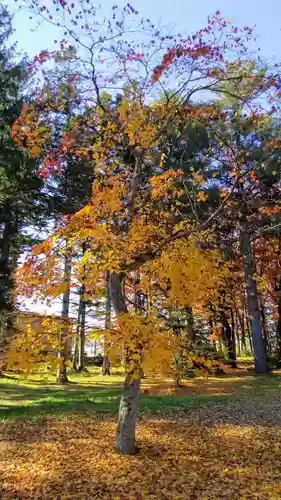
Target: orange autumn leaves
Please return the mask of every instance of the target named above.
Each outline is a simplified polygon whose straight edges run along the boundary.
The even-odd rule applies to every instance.
[[[200,402],[208,394],[217,403],[190,407],[185,411],[174,411],[170,408],[147,410],[139,419],[138,430],[139,452],[134,456],[118,456],[114,451],[112,445],[116,417],[107,413],[93,413],[93,407],[101,407],[104,396],[101,389],[96,405],[88,403],[89,413],[75,413],[57,417],[45,415],[41,418],[13,420],[5,419],[1,422],[0,466],[2,478],[1,495],[3,500],[27,497],[38,500],[76,499],[111,500],[147,500],[214,500],[218,499],[231,500],[272,500],[280,498],[281,484],[280,477],[281,455],[279,443],[281,438],[280,426],[280,397],[278,388],[263,391],[262,399],[257,394],[257,386],[253,385],[253,377],[246,376],[238,380],[226,379],[225,383],[218,380],[199,381],[201,389]],[[37,384],[36,388],[29,386],[19,386],[18,393],[29,395],[36,390],[38,394],[38,411],[43,411],[41,390],[60,408],[63,400],[72,401],[74,389],[68,388],[66,393],[56,396],[58,389]],[[198,389],[193,380],[191,388],[185,389],[185,398],[180,398],[180,391],[174,396],[175,401],[193,399]],[[86,401],[91,389],[94,401],[97,387],[85,389],[85,382],[78,389]],[[236,398],[227,402],[220,397],[223,391],[228,395],[234,389]],[[244,397],[237,399],[237,388],[245,385],[253,389],[243,389]],[[11,404],[18,389],[13,386],[11,392]]]

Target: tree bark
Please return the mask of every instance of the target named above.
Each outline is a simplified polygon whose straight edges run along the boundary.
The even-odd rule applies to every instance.
[[[127,373],[126,378],[124,383],[123,394],[121,398],[119,410],[116,440],[116,446],[118,454],[127,455],[134,454],[136,450],[136,442],[135,437],[137,413],[137,406],[140,393],[141,367],[136,365],[136,369],[133,374]],[[124,277],[123,273],[111,273],[109,279],[109,289],[112,302],[115,311],[117,315],[128,312],[124,297],[122,284]],[[125,365],[128,365],[130,361],[130,356],[127,350],[126,352]]]
[[[265,352],[268,353],[269,349],[269,345],[268,330],[267,326],[266,317],[265,308],[262,296],[260,296],[260,308],[261,320],[263,335],[264,342],[265,348]]]
[[[3,234],[0,240],[0,312],[2,320],[2,328],[6,339],[11,337],[13,330],[15,314],[13,291],[14,286],[13,279],[13,273],[16,269],[18,257],[18,250],[16,242],[16,238],[18,234],[18,225],[17,220],[12,222],[10,212],[11,208],[7,207],[8,220],[4,222]]]
[[[231,328],[228,320],[224,311],[222,311],[221,314],[222,325],[223,325],[222,331],[222,335],[223,339],[227,352],[228,358],[229,358],[231,362],[231,366],[236,369],[236,356],[235,345],[233,337],[232,328]]]
[[[106,288],[107,292],[106,299],[105,322],[105,330],[109,330],[111,326],[111,299],[109,287],[109,274],[108,272],[106,279]],[[110,375],[110,364],[107,353],[107,351],[106,342],[104,338],[104,347],[103,360],[102,371],[102,375]]]
[[[81,294],[79,298],[78,314],[77,319],[77,323],[76,332],[74,340],[74,345],[72,361],[72,369],[73,371],[77,371],[78,369],[78,358],[79,338],[79,334],[81,322],[81,304],[82,306],[81,299]]]
[[[78,371],[83,371],[85,368],[85,337],[86,315],[86,305],[84,299],[85,289],[84,285],[82,285],[81,296],[80,298],[81,302],[81,321],[79,331],[79,339],[78,360]]]
[[[67,370],[68,346],[68,334],[69,336],[68,326],[67,322],[69,317],[70,291],[71,264],[71,256],[67,253],[65,257],[64,276],[64,281],[67,285],[66,289],[63,294],[62,312],[61,316],[62,320],[62,324],[60,328],[59,348],[58,359],[57,379],[57,383],[62,384],[68,384]]]
[[[196,334],[194,328],[194,320],[192,307],[187,307],[185,311],[186,311],[187,317],[187,325],[186,329],[189,341],[196,342]]]
[[[241,337],[239,333],[239,314],[235,305],[234,311],[232,310],[233,319],[234,323],[234,333],[236,349],[237,354],[240,358],[241,354]]]
[[[79,333],[78,326],[75,336],[73,346],[72,364],[72,371],[77,371],[78,367],[78,345]]]
[[[278,293],[277,306],[278,316],[276,328],[277,348],[277,356],[279,364],[281,363],[281,281],[278,281],[276,288],[276,290]]]
[[[260,374],[265,374],[268,372],[268,368],[266,359],[264,343],[262,332],[260,312],[258,299],[257,286],[256,282],[254,279],[254,265],[250,237],[247,225],[247,221],[245,218],[240,221],[240,231],[241,249],[244,260],[244,269],[246,286],[248,309],[250,320],[251,333],[253,345],[256,372]]]
[[[239,312],[238,311],[238,316],[240,324],[241,332],[241,350],[244,355],[246,352],[246,344],[245,329],[244,312],[241,313],[241,316]]]
[[[127,455],[134,454],[136,450],[135,434],[137,413],[137,408],[140,392],[140,378],[135,380],[125,379],[123,394],[120,402],[116,438],[116,447],[119,454]]]
[[[236,331],[235,330],[235,319],[233,309],[231,309],[231,338],[232,356],[233,354],[232,362],[232,366],[233,368],[237,368],[237,362],[236,343],[236,338],[237,336],[237,341],[238,349],[239,351],[239,339],[238,335],[235,335]]]

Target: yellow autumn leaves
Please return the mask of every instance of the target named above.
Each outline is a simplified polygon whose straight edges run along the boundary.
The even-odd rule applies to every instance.
[[[120,314],[116,320],[115,326],[112,330],[105,333],[105,341],[107,354],[112,364],[114,365],[122,363],[127,374],[134,378],[135,374],[139,375],[139,369],[147,375],[162,375],[167,376],[172,373],[172,357],[176,349],[176,343],[171,330],[165,328],[163,323],[156,315],[152,313],[145,315],[138,313],[128,313],[126,314]]]

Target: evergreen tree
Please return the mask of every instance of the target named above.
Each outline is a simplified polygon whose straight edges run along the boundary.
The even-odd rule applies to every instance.
[[[26,59],[15,62],[16,46],[9,46],[9,38],[12,33],[11,21],[12,17],[5,6],[1,5],[0,10],[0,310],[2,335],[7,332],[7,328],[11,324],[14,310],[13,295],[13,272],[17,264],[19,253],[33,240],[29,235],[28,226],[42,224],[48,209],[47,195],[43,189],[43,181],[36,175],[38,167],[38,160],[31,157],[25,148],[20,148],[14,143],[11,132],[11,127],[20,114],[23,106],[29,77],[26,70]]]

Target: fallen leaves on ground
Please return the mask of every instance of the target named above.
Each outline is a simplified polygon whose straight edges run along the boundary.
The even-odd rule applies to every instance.
[[[142,415],[138,423],[139,452],[135,456],[120,457],[114,451],[115,418],[105,415],[90,415],[74,414],[70,417],[57,419],[51,417],[28,421],[8,421],[0,425],[2,435],[0,469],[2,490],[1,500],[27,499],[104,499],[121,500],[128,499],[177,500],[250,499],[273,500],[281,498],[281,399],[277,392],[261,399],[253,397],[220,405],[211,405],[183,412],[171,413],[165,417],[159,413]]]

